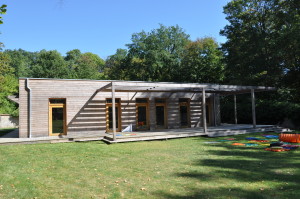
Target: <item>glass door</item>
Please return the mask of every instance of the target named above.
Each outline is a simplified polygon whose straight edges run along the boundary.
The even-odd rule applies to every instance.
[[[184,128],[185,127],[190,127],[190,123],[189,106],[189,99],[188,99],[182,98],[184,99],[179,99],[179,103],[180,123],[180,127]]]
[[[112,103],[112,99],[106,99],[106,131],[108,132],[112,132],[113,130],[113,122]],[[117,131],[121,131],[121,110],[120,99],[115,99],[115,104],[116,122],[116,129]]]
[[[167,128],[166,113],[166,106],[165,99],[156,99],[155,102],[156,118],[156,128],[158,129],[162,129]]]
[[[52,136],[62,135],[66,135],[66,116],[65,103],[65,99],[50,99],[49,102],[49,135]]]
[[[149,130],[149,126],[148,105],[148,99],[144,98],[137,98],[136,101],[136,122],[137,130]]]

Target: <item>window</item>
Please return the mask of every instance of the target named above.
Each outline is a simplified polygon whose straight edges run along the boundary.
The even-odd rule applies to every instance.
[[[137,98],[136,101],[136,126],[137,130],[149,130],[149,126],[148,105],[148,99],[146,98]]]
[[[66,135],[66,99],[49,99],[49,135]]]
[[[108,99],[106,99],[106,131],[109,132],[113,131],[113,121],[112,104],[112,99],[110,98]],[[116,129],[117,131],[121,131],[121,106],[120,99],[115,99],[115,104],[116,122]]]

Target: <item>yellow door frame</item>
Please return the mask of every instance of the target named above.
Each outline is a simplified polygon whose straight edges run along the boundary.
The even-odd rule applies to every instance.
[[[149,103],[148,98],[146,103],[136,103],[136,129],[139,130],[149,130],[150,128],[149,122],[150,124],[149,117]],[[146,108],[146,115],[147,129],[139,129],[138,126],[138,107],[142,107],[145,106]]]
[[[116,98],[115,100],[119,100],[119,102],[117,103],[115,103],[115,107],[118,108],[118,125],[117,132],[120,132],[122,128],[121,115],[121,100],[120,98]],[[106,128],[106,132],[113,132],[113,130],[111,129],[109,129],[109,107],[112,107],[112,103],[107,103],[106,101]],[[107,101],[108,99],[112,99],[111,98],[107,98],[106,100]]]
[[[64,104],[51,104],[49,100],[49,136],[53,136],[66,135],[67,133],[66,128],[67,130],[66,125],[66,105]],[[55,108],[63,108],[63,132],[61,133],[55,133],[51,131],[53,131],[52,126],[52,109]]]

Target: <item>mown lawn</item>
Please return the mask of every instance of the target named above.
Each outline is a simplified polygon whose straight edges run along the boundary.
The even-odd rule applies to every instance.
[[[218,144],[206,144],[202,142],[218,140],[223,138],[210,138],[198,137],[163,141],[141,142],[108,145],[100,141],[96,142],[67,143],[55,144],[13,145],[0,145],[0,198],[176,198],[256,198],[286,198],[291,199],[300,197],[300,148],[296,150],[287,152],[273,152],[265,151],[263,146],[248,147],[242,146],[232,146],[230,141]],[[244,141],[244,137],[258,136],[258,134],[234,136],[239,140]]]
[[[14,130],[16,129],[14,128],[1,128],[0,131],[0,137],[4,136],[5,135]]]

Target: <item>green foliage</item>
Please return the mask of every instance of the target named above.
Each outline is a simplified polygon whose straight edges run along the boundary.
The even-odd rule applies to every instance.
[[[226,61],[227,65],[226,72],[227,81],[236,84],[243,82],[244,84],[257,85],[275,86],[279,88],[283,86],[291,89],[295,101],[300,101],[300,85],[299,81],[300,73],[300,38],[299,34],[300,28],[300,1],[294,0],[283,1],[273,0],[235,0],[228,3],[224,8],[224,12],[229,23],[221,32],[221,35],[226,36],[228,40],[222,47],[226,55]]]
[[[270,124],[279,125],[283,123],[287,119],[291,120],[296,127],[296,128],[300,129],[300,104],[287,101],[272,99],[266,99],[262,96],[258,96],[256,102],[256,119],[259,124]],[[238,123],[243,124],[248,123],[252,123],[252,109],[250,95],[237,95],[237,111]],[[234,105],[232,96],[225,96],[221,98],[221,112],[222,122],[227,123],[234,123]]]
[[[300,119],[295,115],[299,115],[300,89],[300,22],[300,1],[296,0],[288,0],[284,1],[278,0],[232,0],[224,8],[224,12],[229,23],[220,33],[227,37],[227,41],[221,46],[224,52],[226,65],[225,72],[225,82],[231,84],[255,85],[274,86],[278,88],[278,92],[267,95],[261,95],[257,104],[258,120],[259,123],[281,123],[286,117],[297,123],[295,124],[300,126]],[[251,118],[244,116],[242,111],[239,118],[241,122],[247,123],[251,122]],[[222,117],[229,119],[225,106]],[[249,102],[245,105],[240,104],[239,106],[249,110]],[[252,112],[245,111],[249,114]]]
[[[216,41],[212,38],[206,37],[208,38],[199,39],[193,42],[191,42],[187,45],[183,55],[180,72],[181,81],[190,82],[214,83],[219,83],[223,80],[224,76],[224,65],[222,62],[223,56],[222,52],[218,49],[218,45]]]
[[[31,77],[40,78],[67,78],[69,74],[69,72],[66,63],[60,53],[54,50],[55,51],[49,51],[43,50],[38,53],[36,60],[32,66]]]
[[[18,82],[13,73],[14,69],[10,66],[10,58],[2,52],[0,52],[0,113],[16,115],[18,115],[17,105],[13,102],[8,99],[7,96],[15,94],[18,90]]]
[[[6,14],[7,8],[6,10],[7,5],[3,4],[0,8],[0,15]],[[0,24],[3,24],[3,18],[4,17],[0,16]]]
[[[6,14],[7,8],[6,10],[7,5],[3,4],[2,6],[1,4],[0,10],[0,24],[3,24],[3,17],[1,15]],[[5,46],[3,44],[1,41],[0,44],[0,51],[3,49],[1,48]]]
[[[77,49],[67,52],[67,57],[66,55],[65,59],[67,62],[68,67],[71,72],[71,74],[72,78],[83,79],[103,79],[103,73],[99,72],[104,70],[104,67],[105,61],[102,59],[97,55],[89,52],[83,54]]]
[[[178,76],[181,75],[178,73],[180,67],[182,55],[189,40],[189,36],[178,26],[173,26],[167,27],[160,25],[159,29],[155,29],[148,33],[144,31],[132,35],[132,43],[127,45],[129,50],[128,55],[128,59],[129,59],[127,63],[130,67],[130,71],[129,78],[133,80],[167,81],[176,81]]]
[[[125,49],[117,49],[116,53],[115,54],[108,57],[105,63],[104,73],[106,79],[118,79],[123,80],[127,79],[126,75],[127,73],[125,72],[126,64],[127,50]]]
[[[4,54],[7,54],[9,56],[11,60],[10,65],[11,66],[13,67],[15,71],[14,73],[17,78],[20,77],[30,77],[31,73],[31,67],[35,61],[38,53],[36,52],[30,52],[20,49],[16,50],[6,50],[5,49]]]
[[[156,81],[170,81],[179,82],[183,81],[188,82],[220,82],[223,78],[223,70],[224,66],[222,63],[223,54],[218,48],[218,44],[211,38],[205,38],[192,42],[189,39],[189,35],[184,32],[179,26],[173,26],[167,27],[160,24],[160,27],[149,32],[148,33],[144,31],[132,35],[132,43],[127,45],[129,50],[118,49],[115,55],[110,56],[106,61],[106,65],[105,72],[106,78],[113,79],[133,80]]]

